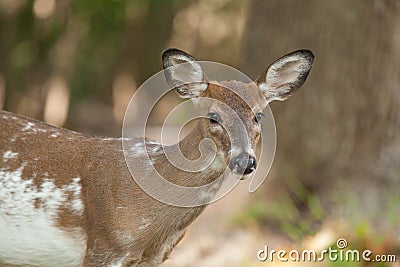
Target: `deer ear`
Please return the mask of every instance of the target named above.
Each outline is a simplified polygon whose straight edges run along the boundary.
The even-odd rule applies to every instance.
[[[165,77],[169,86],[173,87],[178,94],[183,98],[194,98],[200,96],[202,92],[206,90],[208,86],[205,76],[204,72],[200,64],[190,55],[183,51],[176,49],[172,48],[164,51],[162,55],[162,59]]]
[[[285,100],[302,86],[306,79],[311,69],[313,63],[314,57],[313,53],[309,50],[297,50],[280,58],[271,64],[268,68],[256,81],[256,83],[266,98],[268,102],[275,100],[279,100],[281,101]]]

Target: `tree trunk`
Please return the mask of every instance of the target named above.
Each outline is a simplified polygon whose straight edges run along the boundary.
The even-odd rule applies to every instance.
[[[400,1],[348,0],[327,1],[313,0],[300,1],[290,0],[254,0],[250,2],[247,30],[245,38],[243,69],[255,78],[266,66],[275,59],[293,50],[304,48],[312,49],[316,57],[313,69],[302,90],[285,103],[273,103],[272,108],[276,121],[278,139],[274,170],[278,179],[293,177],[300,179],[311,191],[319,193],[327,203],[332,187],[336,187],[340,195],[344,185],[349,186],[347,190],[361,203],[359,208],[372,208],[372,212],[378,211],[388,203],[382,197],[398,195],[400,187],[400,9]],[[400,206],[398,197],[394,204],[400,214]]]

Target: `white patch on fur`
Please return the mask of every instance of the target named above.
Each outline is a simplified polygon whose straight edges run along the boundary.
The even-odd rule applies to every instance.
[[[238,155],[242,152],[242,149],[238,147],[234,146],[236,147],[232,147],[228,152],[228,153],[230,156],[232,158]]]
[[[148,228],[151,224],[151,220],[147,218],[141,218],[141,223],[138,228],[138,230],[143,230]]]
[[[183,231],[178,231],[174,234],[169,236],[160,249],[160,254],[159,252],[158,257],[155,258],[154,262],[154,266],[158,266],[162,263],[164,256],[167,251],[171,251],[173,247],[175,247],[178,241],[181,237],[183,233],[186,230],[181,230]]]
[[[134,243],[135,239],[133,236],[131,231],[117,231],[116,234],[118,241],[119,244],[123,247],[131,247]]]
[[[202,201],[211,201],[214,197],[220,188],[222,183],[222,179],[219,180],[221,181],[218,181],[214,182],[211,186],[207,187],[199,193],[199,196]]]
[[[157,142],[151,141],[146,141],[146,148],[149,154],[150,153],[154,153],[161,152],[163,149],[163,145]]]
[[[27,131],[31,129],[35,126],[35,124],[31,122],[29,122],[21,129],[23,131]]]
[[[55,132],[53,133],[49,136],[56,138],[60,136],[62,134],[59,132]]]
[[[75,178],[74,178],[72,183],[66,186],[65,188],[68,192],[72,192],[73,196],[73,198],[71,202],[69,203],[70,209],[76,213],[77,215],[81,215],[83,214],[84,206],[81,199],[81,186],[79,183],[81,178],[77,177]]]
[[[131,253],[127,253],[125,256],[120,259],[117,260],[108,266],[109,267],[123,267],[123,265],[122,265],[124,261],[129,255]]]
[[[3,153],[3,162],[7,161],[11,159],[16,159],[18,155],[18,153],[15,153],[11,151],[7,151]]]
[[[55,226],[59,208],[66,204],[68,193],[72,193],[74,197],[80,193],[79,178],[75,178],[71,184],[62,186],[61,188],[56,187],[52,180],[46,178],[39,188],[35,185],[33,179],[22,179],[23,170],[27,164],[26,163],[19,168],[15,170],[0,169],[0,261],[5,263],[17,265],[52,266],[64,266],[68,267],[77,266],[81,266],[86,246],[86,237],[82,229],[78,228],[63,230]],[[75,208],[81,207],[77,204]]]
[[[153,145],[159,145],[157,146],[162,145],[160,143],[153,141],[146,141],[146,144]]]
[[[253,148],[249,148],[251,149],[248,149],[247,153],[252,156],[255,156],[255,152]]]
[[[21,131],[26,133],[27,134],[35,134],[40,132],[42,133],[46,133],[47,131],[46,129],[38,128],[37,128],[35,123],[29,122],[25,124],[25,125],[21,130]],[[21,139],[24,140],[24,138]]]
[[[103,141],[108,141],[121,140],[122,138],[107,137],[100,139]]]
[[[146,153],[143,143],[137,143],[135,144],[134,144],[132,148],[129,150],[131,151],[136,155],[140,156],[141,155],[145,155]]]
[[[16,118],[18,117],[12,115],[10,116],[9,116],[5,114],[3,114],[2,117],[3,119],[7,120],[10,119],[17,120],[20,118]]]
[[[222,151],[218,151],[217,155],[216,155],[214,160],[210,166],[211,169],[216,171],[220,171],[226,168],[225,157],[225,153]]]
[[[201,191],[200,194],[200,199],[203,201],[209,201],[215,196],[215,192],[208,191],[204,190],[205,191]]]
[[[223,161],[225,160],[219,157],[216,157],[214,161],[213,162],[210,167],[211,167],[212,170],[218,171],[223,170],[226,166],[225,162]]]

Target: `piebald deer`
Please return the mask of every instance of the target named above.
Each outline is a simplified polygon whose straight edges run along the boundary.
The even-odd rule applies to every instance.
[[[0,117],[0,205],[0,266],[159,266],[182,237],[187,227],[196,219],[206,206],[192,207],[176,207],[159,202],[142,191],[134,181],[127,167],[120,138],[105,138],[86,135],[59,128],[28,118],[1,110]],[[284,100],[303,85],[311,68],[314,56],[310,50],[297,50],[275,61],[254,83],[246,84],[236,81],[208,82],[201,66],[191,55],[176,49],[168,49],[163,54],[162,59],[167,81],[182,98],[206,97],[218,100],[236,111],[246,129],[248,142],[245,147],[231,149],[228,136],[219,123],[230,119],[219,106],[202,107],[206,117],[198,119],[197,126],[178,144],[165,148],[154,142],[147,142],[147,150],[155,168],[161,171],[166,180],[185,186],[195,186],[209,183],[219,177],[227,165],[234,172],[248,176],[256,167],[254,149],[259,139],[262,110],[272,100]],[[210,138],[215,142],[216,156],[212,164],[200,172],[187,173],[170,164],[163,151],[178,146],[187,159],[199,158],[199,143],[204,138]],[[191,80],[204,81],[199,83],[178,85],[183,78],[167,68],[186,62],[191,69],[187,72]],[[132,139],[130,151],[131,157],[140,162],[143,158],[143,148]],[[239,98],[235,92],[240,92],[244,99]]]

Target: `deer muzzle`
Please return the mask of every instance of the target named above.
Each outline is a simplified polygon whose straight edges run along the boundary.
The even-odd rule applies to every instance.
[[[256,169],[257,165],[256,158],[253,156],[245,152],[242,152],[237,156],[231,159],[229,166],[232,172],[242,175],[246,175],[251,173]]]

